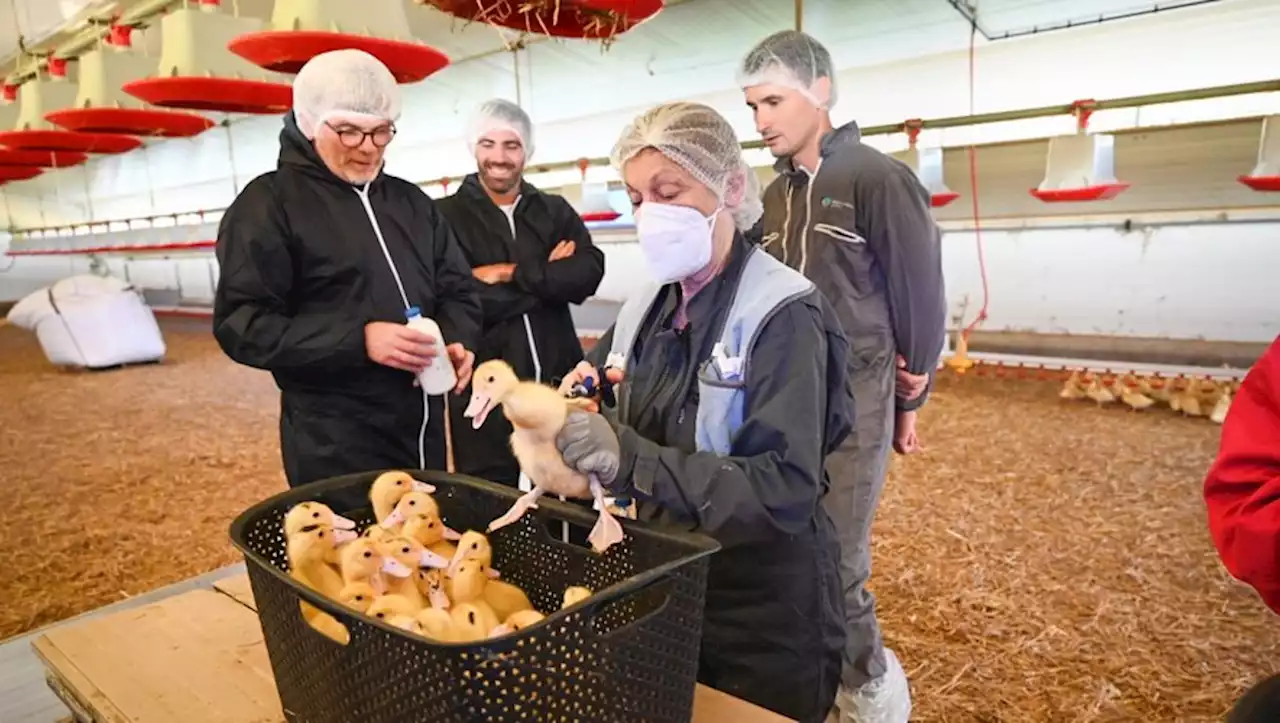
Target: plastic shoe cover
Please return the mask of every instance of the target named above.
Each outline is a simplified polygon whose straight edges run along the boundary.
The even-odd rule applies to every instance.
[[[839,723],[908,723],[912,707],[909,686],[904,670],[893,651],[886,647],[885,654],[887,669],[883,676],[853,691],[843,688],[837,692],[836,706],[840,712]]]

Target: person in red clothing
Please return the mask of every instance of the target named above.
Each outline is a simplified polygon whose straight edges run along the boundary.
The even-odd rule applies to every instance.
[[[1210,532],[1223,563],[1231,575],[1254,588],[1268,607],[1280,614],[1280,340],[1279,336],[1256,363],[1245,378],[1225,420],[1218,454],[1205,479],[1204,490]]]
[[[1221,559],[1230,574],[1253,588],[1272,611],[1280,613],[1280,340],[1279,336],[1256,363],[1245,378],[1225,420],[1218,454],[1207,475],[1204,490],[1210,532]],[[1227,718],[1227,723],[1257,723],[1280,720],[1280,676],[1272,676],[1256,684],[1235,705]]]

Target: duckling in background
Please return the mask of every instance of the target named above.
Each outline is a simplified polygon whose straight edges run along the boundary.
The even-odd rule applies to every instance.
[[[407,473],[402,471],[389,471],[380,475],[371,486],[369,496],[374,510],[376,522],[382,523],[385,518],[391,514],[397,504],[404,495],[412,491],[431,493],[435,492],[435,487],[427,483],[417,480]]]
[[[588,538],[594,550],[602,552],[624,539],[623,527],[608,511],[603,485],[567,466],[555,443],[556,437],[563,427],[571,407],[556,389],[534,382],[521,382],[510,365],[501,360],[489,360],[478,366],[473,375],[472,398],[463,416],[473,419],[473,427],[478,429],[492,410],[500,405],[514,429],[509,442],[520,468],[534,484],[534,488],[521,497],[506,514],[489,523],[489,532],[518,521],[529,509],[536,507],[538,497],[547,492],[570,498],[594,499],[600,517]]]
[[[415,618],[423,632],[424,637],[441,642],[459,642],[453,619],[450,613],[446,610],[432,607],[422,610]]]
[[[340,554],[342,574],[342,580],[345,585],[360,582],[370,584],[377,594],[385,595],[389,588],[385,575],[401,578],[409,577],[412,571],[393,557],[383,554],[374,541],[363,537],[344,545]]]
[[[570,586],[564,592],[562,609],[570,607],[590,597],[593,593],[591,589],[580,586]]]
[[[533,609],[532,604],[525,593],[517,587],[508,583],[489,579],[485,569],[486,565],[479,560],[467,559],[460,564],[454,577],[448,580],[447,587],[449,598],[456,603],[472,602],[478,604],[482,602],[490,607],[498,619],[504,620],[515,612]]]
[[[1223,424],[1228,414],[1232,398],[1232,388],[1230,382],[1222,387],[1222,392],[1215,403],[1209,415],[1210,420],[1218,424]]]
[[[1186,416],[1203,416],[1203,411],[1198,390],[1194,384],[1188,384],[1186,388],[1179,394],[1176,400],[1176,407],[1172,404],[1170,405]]]
[[[1060,398],[1068,400],[1076,400],[1085,398],[1085,391],[1081,379],[1080,372],[1077,370],[1072,372],[1065,382],[1063,387],[1059,394]]]
[[[441,570],[437,569],[419,569],[415,574],[415,579],[420,594],[424,597],[431,608],[446,610],[450,607],[451,603],[446,590],[446,580]]]
[[[546,618],[545,616],[535,610],[530,609],[515,612],[506,619],[504,623],[500,624],[491,631],[490,637],[496,637],[512,633],[517,632]]]
[[[469,530],[462,535],[456,547],[455,553],[451,560],[447,575],[453,577],[462,561],[466,559],[477,559],[486,565],[486,574],[495,580],[500,577],[499,572],[492,568],[492,548],[486,536],[478,532]]]
[[[456,604],[451,610],[450,614],[454,627],[457,642],[477,642],[487,639],[489,635],[500,623],[493,612],[487,605],[472,603]]]
[[[401,531],[403,535],[414,539],[431,551],[448,559],[452,560],[457,551],[457,546],[447,540],[460,540],[462,536],[444,525],[438,517],[428,516],[409,518],[405,523]]]
[[[1099,406],[1115,401],[1115,396],[1110,390],[1103,386],[1096,377],[1087,386],[1085,390],[1086,396],[1096,402]]]
[[[416,619],[416,615],[421,611],[413,607],[410,601],[398,595],[383,595],[375,600],[367,612],[369,616],[384,621],[388,624],[418,635],[423,635],[423,631]]]
[[[343,535],[354,536],[354,532],[347,530],[338,530],[317,524],[304,526],[286,539],[286,553],[290,566],[290,575],[300,583],[329,597],[336,597],[343,586],[343,579],[328,561],[333,557],[338,539],[346,539]]]
[[[1155,404],[1155,400],[1141,393],[1138,389],[1135,383],[1132,387],[1126,384],[1121,386],[1120,397],[1121,401],[1135,411],[1141,411],[1150,407]]]
[[[1145,396],[1162,403],[1169,404],[1171,397],[1169,390],[1170,386],[1164,379],[1156,378],[1141,378],[1139,381],[1138,391]]]

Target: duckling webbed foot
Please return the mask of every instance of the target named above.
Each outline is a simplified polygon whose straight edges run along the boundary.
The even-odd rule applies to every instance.
[[[625,534],[620,523],[609,511],[605,501],[605,493],[603,487],[593,475],[589,476],[591,492],[595,501],[595,507],[599,513],[599,518],[588,537],[589,542],[597,553],[605,553],[612,545],[623,541]]]
[[[491,522],[488,527],[488,533],[518,521],[529,509],[537,508],[537,501],[544,491],[536,485],[534,488],[520,497],[505,514]]]

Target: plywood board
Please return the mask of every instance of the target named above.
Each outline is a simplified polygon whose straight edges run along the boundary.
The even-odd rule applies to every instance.
[[[55,630],[37,639],[32,646],[48,668],[51,686],[74,710],[95,723],[205,723],[280,723],[283,719],[247,575],[239,575],[214,582],[214,590],[195,590],[151,605],[106,616]],[[785,723],[787,719],[700,684],[695,694],[693,723]]]

